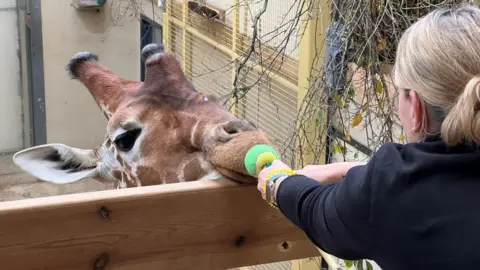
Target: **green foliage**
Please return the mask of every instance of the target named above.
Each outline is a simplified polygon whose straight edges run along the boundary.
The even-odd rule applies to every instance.
[[[369,261],[363,260],[353,260],[355,261],[349,260],[344,260],[347,269],[354,267],[358,270],[373,270],[373,266],[372,265]]]
[[[391,141],[404,142],[406,138],[404,134],[399,135],[394,133],[395,124],[398,124],[394,105],[396,94],[396,90],[391,82],[387,82],[391,77],[389,72],[382,71],[382,67],[393,66],[395,59],[398,42],[404,31],[420,18],[437,8],[449,8],[468,3],[474,3],[480,6],[480,0],[406,0],[402,1],[388,0],[369,0],[365,1],[353,0],[340,0],[333,5],[334,21],[341,22],[344,30],[342,34],[344,49],[353,52],[348,57],[349,64],[356,64],[354,68],[349,68],[349,74],[345,88],[344,94],[333,93],[330,98],[334,101],[330,103],[329,110],[337,115],[335,126],[337,130],[345,135],[346,141],[350,141],[350,132],[355,134],[362,133],[367,139],[366,146],[372,150],[384,143]],[[354,267],[360,270],[372,270],[373,266],[367,260],[344,260],[345,264],[349,269]],[[343,153],[346,160],[347,151],[339,146],[343,145],[335,140],[335,144],[331,145],[332,152],[338,154]],[[327,86],[326,82],[321,82],[318,88],[324,90]],[[353,156],[356,161],[359,157],[359,153],[355,152]]]
[[[347,151],[346,147],[339,142],[334,143],[331,147],[331,150],[329,150],[333,153],[339,154],[340,152],[342,155],[346,155],[346,149]]]
[[[376,79],[375,82],[375,89],[378,94],[382,94],[383,92],[383,84],[380,80]]]

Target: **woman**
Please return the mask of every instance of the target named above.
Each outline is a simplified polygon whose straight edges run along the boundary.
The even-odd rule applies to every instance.
[[[474,269],[480,261],[480,175],[480,88],[480,8],[473,6],[465,6],[460,8],[434,11],[417,22],[406,31],[399,42],[394,70],[394,80],[400,91],[398,103],[399,115],[409,143],[405,144],[386,143],[376,152],[368,163],[340,163],[321,166],[309,166],[294,174],[286,165],[278,160],[260,173],[258,187],[264,199],[278,206],[283,214],[306,233],[313,243],[326,252],[343,259],[373,259],[383,270]]]

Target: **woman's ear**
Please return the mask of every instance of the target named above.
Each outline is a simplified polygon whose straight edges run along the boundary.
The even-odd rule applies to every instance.
[[[422,126],[422,122],[425,118],[423,114],[425,113],[423,106],[423,104],[419,96],[415,90],[411,90],[410,92],[409,90],[409,97],[411,101],[412,107],[411,106],[412,127],[412,134],[416,134],[420,133]]]

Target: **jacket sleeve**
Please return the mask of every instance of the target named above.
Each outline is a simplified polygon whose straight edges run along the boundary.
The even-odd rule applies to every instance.
[[[366,165],[357,166],[350,169],[342,181],[335,184],[321,184],[314,180],[301,175],[290,176],[280,183],[277,193],[277,202],[282,213],[296,225],[303,230],[312,242],[326,252],[344,259],[370,259],[372,252],[374,237],[380,237],[374,233],[372,216],[373,206],[376,202],[374,191],[378,192],[375,182],[386,180],[389,174],[382,172],[382,163],[389,162],[389,151],[397,151],[393,156],[398,156],[398,150],[394,144],[383,145]]]

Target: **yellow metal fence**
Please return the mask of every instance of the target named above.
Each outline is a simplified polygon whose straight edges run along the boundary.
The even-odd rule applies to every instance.
[[[292,164],[297,157],[297,146],[291,139],[297,128],[297,114],[302,112],[301,103],[311,85],[310,75],[320,63],[318,59],[321,48],[318,44],[323,42],[324,31],[329,23],[329,16],[321,16],[320,10],[326,7],[327,0],[321,0],[322,4],[315,0],[303,1],[304,5],[296,5],[297,0],[281,0],[269,1],[268,7],[264,5],[266,1],[240,0],[209,0],[207,4],[221,15],[215,20],[198,14],[191,8],[195,1],[179,0],[166,0],[163,26],[164,30],[164,43],[167,51],[174,52],[180,61],[185,72],[199,91],[225,98],[237,116],[248,120],[267,133],[272,142],[280,151],[286,163]],[[319,269],[320,258],[279,263],[264,269]],[[231,94],[235,88],[241,97],[246,88],[249,92],[236,103]],[[316,6],[317,13],[300,12]],[[241,72],[236,75],[239,63],[245,64]],[[205,1],[199,0],[195,3],[202,5]],[[294,20],[304,20],[294,25]],[[260,43],[251,41],[260,39]],[[307,141],[309,134],[304,134]],[[305,149],[304,154],[309,162]],[[243,60],[249,55],[248,61]],[[233,81],[237,81],[236,88]],[[255,50],[251,51],[254,44]]]

